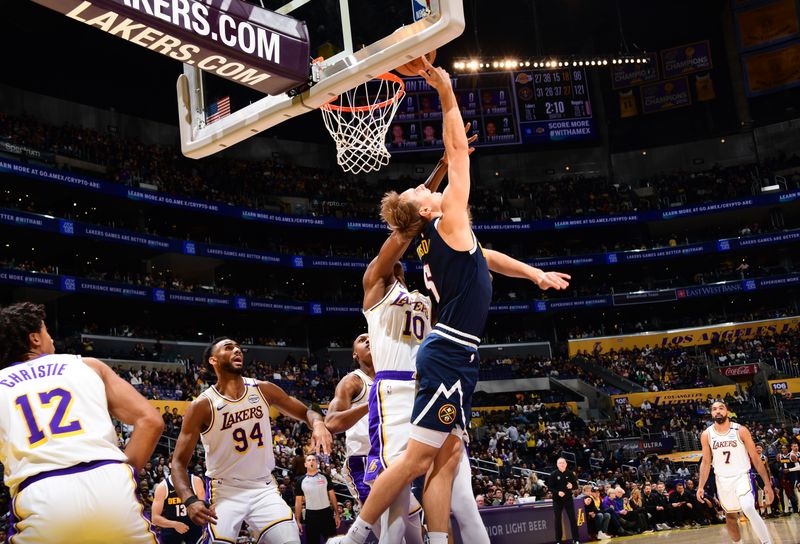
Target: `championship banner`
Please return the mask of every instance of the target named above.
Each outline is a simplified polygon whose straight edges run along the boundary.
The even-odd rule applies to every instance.
[[[800,35],[800,22],[798,18],[797,0],[777,0],[768,4],[737,12],[736,16],[739,44],[741,51],[768,45],[787,40]]]
[[[636,116],[639,114],[636,97],[633,88],[626,91],[619,91],[619,96],[620,118],[628,118]]]
[[[658,59],[655,53],[650,53],[646,55],[648,63],[627,63],[612,65],[611,70],[611,81],[613,90],[635,86],[644,83],[659,80],[658,65]]]
[[[34,0],[39,4],[75,20],[173,59],[270,95],[278,95],[306,82],[309,75],[310,43],[306,23],[240,0],[102,0]]]
[[[703,102],[712,100],[716,98],[713,82],[710,73],[698,74],[694,76],[695,95],[698,102]]]
[[[662,69],[662,77],[666,79],[690,73],[710,70],[712,66],[710,47],[710,41],[701,41],[661,51]]]
[[[781,394],[786,392],[794,394],[800,393],[800,378],[788,378],[790,379],[776,380],[769,380],[770,391],[774,394]]]
[[[637,334],[569,340],[568,344],[570,357],[582,353],[606,353],[613,350],[643,348],[647,346],[656,347],[683,347],[703,345],[739,338],[751,338],[767,334],[780,334],[800,329],[800,316],[728,324],[722,324],[699,327]]]
[[[641,87],[642,108],[643,113],[647,114],[660,112],[691,105],[691,98],[688,79],[687,77],[680,77],[653,84],[645,85]]]
[[[628,404],[638,408],[646,400],[655,405],[677,404],[692,401],[704,401],[710,397],[714,398],[723,397],[730,392],[732,396],[736,389],[735,385],[701,388],[687,389],[658,392],[648,392],[630,393],[622,395],[611,395],[613,405]]]
[[[748,96],[757,96],[795,87],[800,86],[800,41],[765,51],[743,56],[745,86]]]
[[[739,377],[749,377],[755,375],[759,369],[759,364],[747,364],[745,365],[740,365],[724,367],[718,367],[718,372],[724,376],[732,378]]]

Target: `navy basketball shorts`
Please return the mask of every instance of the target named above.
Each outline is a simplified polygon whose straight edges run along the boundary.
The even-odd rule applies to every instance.
[[[411,419],[412,424],[431,430],[448,433],[459,427],[466,432],[471,418],[472,396],[479,376],[479,355],[477,349],[461,345],[432,333],[428,335],[421,345],[416,357],[417,377],[417,388]]]

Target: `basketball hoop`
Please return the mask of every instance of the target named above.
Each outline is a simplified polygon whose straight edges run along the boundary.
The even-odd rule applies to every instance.
[[[394,74],[384,73],[374,79],[349,90],[320,107],[325,125],[337,147],[337,162],[345,172],[356,174],[376,171],[387,164],[391,156],[385,145],[387,131],[404,94],[404,84],[402,79]]]

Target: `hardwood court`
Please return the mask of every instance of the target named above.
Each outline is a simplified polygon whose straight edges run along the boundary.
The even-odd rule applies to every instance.
[[[731,542],[729,538],[724,524],[695,529],[683,529],[659,532],[622,538],[614,538],[607,542],[628,541],[642,544],[652,542],[675,544],[727,544]],[[800,515],[795,514],[789,517],[765,520],[773,540],[773,544],[796,544],[800,542]],[[754,532],[750,528],[748,523],[741,524],[743,544],[760,544]]]

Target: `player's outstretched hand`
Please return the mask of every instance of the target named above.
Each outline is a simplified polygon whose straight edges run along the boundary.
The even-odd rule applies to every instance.
[[[704,490],[701,488],[697,490],[696,495],[698,502],[703,503],[704,501]]]
[[[477,133],[468,138],[468,144],[472,144],[476,141],[478,137]],[[443,155],[441,160],[443,164],[448,164],[447,152],[445,151]],[[465,126],[465,133],[468,135],[471,127],[471,122],[467,122]],[[470,146],[468,150],[468,155],[471,155],[475,150],[475,148]]]
[[[452,88],[452,85],[449,73],[441,67],[434,67],[425,56],[420,58],[425,67],[424,69],[419,71],[419,75],[424,78],[426,82],[440,93]]]
[[[332,436],[322,420],[321,420],[314,423],[314,427],[312,432],[311,445],[311,452],[329,454],[332,450]]]
[[[202,501],[191,503],[187,508],[187,513],[193,523],[201,527],[206,525],[207,523],[216,524],[217,520],[217,516],[215,510],[214,505],[212,504],[208,506]]]
[[[545,290],[552,288],[556,290],[568,289],[571,276],[567,274],[558,272],[542,272],[534,277],[533,281],[538,285],[540,289]]]

